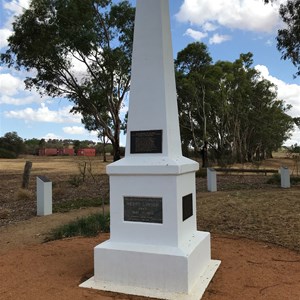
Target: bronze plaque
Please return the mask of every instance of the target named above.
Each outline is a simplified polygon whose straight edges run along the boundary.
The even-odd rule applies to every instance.
[[[183,221],[184,221],[193,215],[193,194],[191,194],[184,196],[182,199],[182,213]]]
[[[156,223],[163,224],[162,203],[162,198],[146,197],[124,197],[124,221],[137,222]]]
[[[132,131],[130,132],[131,136],[130,153],[132,154],[153,153],[162,153],[162,135],[163,131],[161,130],[150,130],[148,131]]]

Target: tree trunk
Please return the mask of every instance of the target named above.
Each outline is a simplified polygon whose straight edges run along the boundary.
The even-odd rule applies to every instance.
[[[116,161],[120,159],[121,159],[120,147],[120,143],[119,136],[120,130],[116,130],[118,129],[116,128],[114,136],[114,142],[112,143],[114,152],[114,158],[113,156],[114,161]]]
[[[106,139],[104,133],[103,134],[103,162],[107,162],[106,153],[106,148],[105,150],[106,146]]]
[[[25,164],[23,176],[22,188],[24,189],[28,189],[30,177],[31,167],[32,169],[32,162],[28,161]]]

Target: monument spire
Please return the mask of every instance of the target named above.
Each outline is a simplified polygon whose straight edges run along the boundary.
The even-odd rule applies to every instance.
[[[134,154],[135,150],[128,146],[133,144],[132,137],[135,138],[130,132],[143,131],[149,131],[155,134],[155,130],[162,130],[162,150],[160,154],[163,156],[174,157],[181,156],[181,148],[178,117],[174,66],[171,36],[169,10],[169,1],[152,0],[150,1],[137,1],[134,37],[131,84],[129,106],[128,131],[126,146],[126,155]]]

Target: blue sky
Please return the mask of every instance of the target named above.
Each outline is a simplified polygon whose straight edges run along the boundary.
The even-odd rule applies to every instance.
[[[177,0],[170,0],[170,9],[174,56],[190,43],[197,41],[204,42],[208,47],[210,54],[214,61],[222,60],[235,61],[241,53],[253,52],[254,66],[261,71],[262,75],[277,85],[278,89],[278,97],[294,107],[289,113],[294,117],[300,116],[300,78],[293,79],[293,74],[297,71],[290,61],[284,61],[280,59],[281,55],[276,48],[276,35],[277,29],[282,27],[278,13],[278,5],[287,1],[279,0],[273,5],[263,5],[263,0]],[[9,69],[2,65],[0,69],[0,137],[7,132],[16,131],[23,139],[40,138],[76,139],[83,140],[88,139],[97,140],[95,135],[86,131],[81,123],[79,115],[74,115],[69,113],[73,104],[63,99],[42,98],[35,92],[25,91],[23,80],[28,75],[24,72]],[[0,52],[4,52],[7,45],[6,40],[12,29],[11,25],[13,17],[21,13],[23,8],[27,8],[30,0],[2,0],[0,4]],[[300,144],[300,130],[296,129],[292,137],[286,144],[290,145],[296,143]],[[125,140],[123,136],[120,143],[125,144]]]

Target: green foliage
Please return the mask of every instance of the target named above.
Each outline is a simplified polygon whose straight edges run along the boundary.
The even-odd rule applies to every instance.
[[[205,168],[200,168],[196,173],[196,177],[199,178],[206,178],[207,176],[207,169]]]
[[[69,237],[80,236],[90,237],[98,235],[101,232],[109,232],[110,228],[110,218],[109,214],[95,214],[85,218],[81,218],[55,229],[51,231],[49,235],[46,239],[46,241],[61,239]]]
[[[291,185],[296,185],[300,183],[300,176],[291,176],[290,179]]]
[[[266,183],[269,184],[275,184],[279,185],[281,182],[281,175],[279,174],[273,174],[267,181]]]
[[[1,152],[3,156],[9,156],[6,158],[15,158],[19,156],[19,154],[21,154],[24,149],[24,143],[22,138],[20,138],[16,132],[9,132],[4,135],[5,136],[0,138],[0,148],[4,149],[1,151]],[[4,150],[6,150],[6,151],[2,151]]]
[[[40,140],[35,138],[31,139],[29,139],[24,141],[24,154],[27,154],[34,155],[38,154],[38,151],[40,147]]]
[[[260,73],[252,67],[253,61],[251,53],[241,54],[239,58],[233,62],[221,61],[212,64],[206,47],[199,43],[194,43],[179,53],[175,62],[176,70],[179,116],[180,116],[181,136],[184,154],[191,147],[198,151],[205,141],[209,142],[211,156],[221,164],[260,160],[279,148],[289,137],[296,121],[286,113],[292,107],[286,104],[281,100],[277,98],[276,87],[270,82],[260,77]]]
[[[83,183],[82,176],[78,175],[72,175],[71,177],[70,175],[70,179],[69,177],[68,183],[74,187],[78,187]]]
[[[15,152],[10,151],[6,149],[0,148],[0,158],[14,159],[18,157],[17,156]]]
[[[280,185],[281,183],[281,175],[279,174],[273,174],[267,181],[268,184],[273,184]],[[290,176],[290,184],[292,185],[296,185],[300,183],[300,176]]]
[[[65,202],[57,203],[53,205],[53,212],[56,213],[58,212],[63,213],[68,212],[75,209],[79,209],[89,207],[99,207],[103,205],[101,199],[97,198],[90,198],[86,199],[77,199],[70,202]],[[108,200],[106,200],[105,199],[104,204],[108,204]]]
[[[277,46],[278,50],[282,52],[282,57],[284,60],[289,59],[298,70],[295,75],[300,75],[300,54],[299,56],[300,50],[300,0],[290,0],[286,3],[281,5],[279,12],[283,21],[286,25],[284,29],[280,29],[278,32],[277,41]]]
[[[290,154],[297,153],[299,153],[300,155],[300,145],[298,145],[297,143],[288,147],[285,147],[288,151]]]

